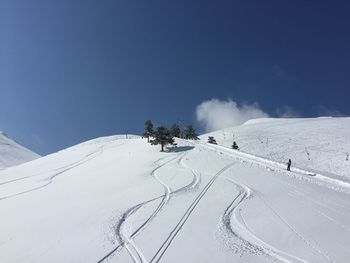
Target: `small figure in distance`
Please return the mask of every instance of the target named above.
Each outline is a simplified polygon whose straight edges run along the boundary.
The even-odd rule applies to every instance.
[[[291,160],[290,158],[287,164],[287,170],[290,171],[291,164]]]

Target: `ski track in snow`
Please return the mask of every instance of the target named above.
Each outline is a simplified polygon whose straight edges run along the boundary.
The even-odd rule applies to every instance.
[[[232,158],[232,162],[225,166],[211,177],[209,181],[192,201],[160,246],[149,262],[133,239],[145,230],[166,206],[172,196],[198,188],[201,182],[201,174],[185,164],[184,160],[187,155],[188,151],[161,158],[154,162],[155,168],[149,173],[163,188],[165,193],[131,207],[123,212],[115,226],[116,247],[97,262],[106,262],[113,258],[121,249],[125,248],[134,263],[157,263],[161,261],[169,248],[197,206],[215,182],[219,179],[230,181],[239,192],[222,214],[220,227],[232,250],[237,253],[246,253],[260,256],[268,261],[289,263],[293,262],[304,263],[308,261],[281,250],[258,237],[245,221],[242,212],[245,204],[252,198],[257,197],[268,210],[272,216],[288,228],[291,233],[301,241],[310,252],[328,262],[335,262],[332,255],[323,248],[313,239],[302,234],[289,222],[281,214],[273,205],[267,202],[261,192],[255,191],[243,184],[223,175],[228,170],[234,165],[238,163],[264,168],[281,174],[311,183],[315,183],[333,190],[349,193],[339,188],[337,182],[330,186],[324,185],[333,181],[318,180],[317,176],[310,177],[311,173],[297,168],[290,172],[284,170],[280,163],[243,153],[237,153],[229,148],[223,149],[223,147],[198,143],[195,150],[202,149],[216,152]],[[334,203],[330,200],[318,200],[309,195],[305,189],[300,189],[288,181],[280,180],[275,176],[273,180],[288,189],[288,194],[324,218],[345,231],[350,232],[350,228],[337,219],[337,214],[350,219],[350,210],[341,204]],[[34,182],[43,184],[25,191],[1,197],[0,201],[6,199],[41,189],[52,183],[54,179],[66,172],[94,159],[104,152],[106,144],[100,146],[77,161],[52,170],[46,178]],[[159,170],[169,164],[176,165],[176,169],[185,169],[190,171],[193,177],[191,182],[186,185],[174,190],[161,177]],[[138,228],[133,229],[135,219],[142,209],[152,202],[160,202]],[[10,180],[0,183],[0,187],[15,182],[42,175],[41,173]],[[344,244],[345,250],[350,251]]]
[[[286,165],[278,162],[274,161],[261,157],[255,156],[251,154],[234,150],[223,146],[206,143],[198,143],[203,147],[212,151],[230,156],[241,162],[246,164],[249,163],[254,166],[261,167],[270,171],[285,175],[291,177],[311,183],[319,185],[336,191],[345,193],[350,195],[350,183],[340,180],[341,179],[330,178],[321,174],[294,167],[291,168],[291,171],[286,171]]]
[[[224,226],[235,237],[237,249],[241,251],[263,256],[268,260],[276,262],[307,262],[307,261],[282,251],[266,243],[253,234],[247,227],[243,218],[240,214],[242,203],[251,197],[252,191],[246,186],[238,183],[229,178],[219,176],[225,171],[231,167],[235,162],[226,166],[216,174],[211,179],[192,203],[180,220],[175,226],[149,263],[160,262],[170,245],[200,201],[218,177],[231,181],[239,189],[239,193],[226,210],[222,218]],[[200,176],[196,176],[196,172],[191,170],[194,176],[193,180],[189,185],[172,192],[169,186],[164,183],[157,175],[157,170],[169,163],[177,159],[177,164],[188,169],[191,169],[183,164],[183,159],[186,153],[176,157],[165,162],[152,171],[153,176],[164,188],[165,194],[137,205],[131,208],[125,212],[119,221],[116,232],[118,237],[119,245],[98,262],[102,262],[111,258],[116,251],[125,246],[134,262],[139,262],[141,263],[148,262],[142,253],[136,246],[132,239],[144,229],[168,202],[172,194],[190,189],[190,185],[198,185]],[[161,198],[161,202],[148,219],[136,230],[132,233],[132,221],[129,225],[129,233],[125,233],[125,222],[143,206]],[[330,262],[335,262],[329,255],[309,242],[299,233],[283,218],[273,209],[273,213],[294,233],[310,248]],[[235,157],[238,161],[247,163],[253,161],[260,165],[266,166],[266,164],[261,164],[256,160],[252,160],[223,151],[223,153],[231,157]],[[215,147],[204,145],[204,147],[216,151],[221,151]],[[158,159],[155,163],[158,163],[169,157]],[[276,171],[285,173],[279,166]],[[273,208],[264,201],[263,202],[271,209]],[[234,230],[232,224],[236,226]],[[240,229],[241,233],[235,229]],[[250,238],[245,239],[246,235]]]
[[[281,251],[275,248],[270,246],[258,238],[253,234],[246,229],[246,234],[249,234],[256,241],[263,242],[268,248],[260,247],[255,244],[245,240],[232,230],[231,223],[231,217],[236,208],[245,200],[250,197],[251,190],[246,191],[247,187],[241,184],[236,183],[232,179],[226,178],[234,183],[238,187],[241,189],[240,193],[234,200],[225,212],[223,218],[224,224],[236,237],[240,239],[245,243],[244,247],[255,254],[258,250],[267,256],[273,257],[276,260],[285,262],[307,262],[302,259],[298,258],[294,256]],[[333,258],[329,254],[325,252],[320,249],[314,240],[313,244],[310,242],[293,228],[290,224],[273,209],[260,195],[259,197],[274,214],[300,239],[311,249],[314,253],[319,254],[329,262],[335,262]],[[242,162],[254,161],[259,165],[265,165],[256,160],[253,160],[239,156],[235,156],[234,152],[230,153],[222,152],[230,157],[235,157]],[[242,225],[237,219],[236,214],[234,217],[236,225]],[[220,150],[213,146],[203,145],[211,149]],[[235,201],[241,196],[243,197],[238,201],[237,205],[234,205]],[[277,168],[276,172],[280,172],[287,173],[279,168]],[[339,190],[338,188],[328,187],[334,190]],[[246,193],[242,194],[242,188]],[[291,261],[287,258],[293,259]]]
[[[47,178],[40,180],[45,182],[44,184],[18,193],[2,197],[0,197],[0,201],[3,200],[24,194],[39,190],[51,184],[55,178],[74,168],[78,167],[92,160],[102,154],[106,148],[105,144],[101,146],[96,150],[84,156],[84,157],[79,160],[67,165],[65,165],[59,168],[54,169],[54,171],[59,171],[57,172],[53,172],[55,173]],[[8,184],[40,175],[41,174],[34,174],[36,175],[26,176],[12,180],[0,183],[0,186]],[[108,148],[112,148],[115,147],[113,144],[112,146]]]
[[[333,223],[337,225],[350,233],[350,228],[346,226],[331,216],[321,211],[314,206],[311,205],[305,202],[303,204],[307,206],[312,210],[313,210],[317,213]],[[294,190],[293,193],[293,195],[297,197],[301,197],[301,196],[305,197],[305,194],[303,194],[299,191],[298,190]],[[330,207],[324,206],[325,205],[320,205],[322,203],[318,202],[317,202],[311,198],[308,197],[309,200],[315,204],[319,205],[323,207],[330,210]],[[336,210],[332,210],[336,213],[338,212]],[[350,251],[349,249],[348,251]]]
[[[61,171],[64,170],[66,171],[72,168],[75,168],[71,166],[77,165],[81,165],[80,164],[80,162],[82,162],[88,158],[90,156],[95,154],[101,150],[99,148],[97,151],[93,151],[93,152],[88,154],[79,160],[69,164],[63,166],[55,169],[52,171],[60,171],[57,173],[61,173],[65,171]],[[0,185],[3,185],[18,181],[23,180],[29,178],[30,178],[41,175],[42,173],[38,174],[36,174],[28,176],[26,176],[18,178],[11,180],[10,180],[0,183]],[[65,170],[66,168],[67,170]]]
[[[134,232],[136,233],[141,232],[156,216],[162,209],[166,205],[170,198],[171,188],[159,178],[156,172],[161,168],[172,161],[178,158],[178,154],[176,157],[169,160],[160,165],[151,172],[151,175],[163,186],[164,190],[164,194],[162,199],[157,208],[153,212],[149,218]],[[126,247],[127,250],[135,263],[139,262],[142,263],[146,261],[142,253],[134,244],[132,240],[133,237],[131,233],[124,233],[123,228],[124,229],[122,224],[120,228],[122,231],[116,233],[122,242],[124,247]],[[126,217],[128,218],[144,205],[141,205],[129,215]],[[164,159],[160,159],[154,163],[156,164]],[[130,222],[130,230],[133,222]],[[123,223],[125,224],[125,219]],[[163,158],[167,159],[168,157]]]
[[[132,259],[136,263],[143,263],[148,262],[142,252],[136,245],[133,240],[134,237],[142,232],[152,221],[170,200],[171,195],[190,190],[199,185],[200,181],[200,174],[183,163],[183,159],[187,154],[187,152],[176,155],[168,160],[169,156],[163,157],[154,162],[158,165],[150,174],[164,187],[164,194],[136,205],[130,208],[122,214],[117,224],[115,231],[119,245],[97,262],[103,262],[111,259],[118,250],[124,247],[127,251]],[[241,214],[241,206],[243,202],[251,197],[252,191],[246,186],[236,182],[229,178],[220,176],[224,172],[235,164],[234,161],[217,172],[194,200],[149,262],[160,262],[169,247],[200,201],[218,177],[229,181],[235,184],[239,192],[224,213],[222,220],[225,228],[236,238],[235,245],[241,251],[263,256],[270,260],[277,262],[306,262],[306,261],[282,251],[262,241],[249,230]],[[191,170],[193,175],[193,179],[189,184],[174,191],[158,176],[157,171],[177,159],[176,163],[179,167]],[[57,172],[45,179],[45,184],[22,192],[0,198],[0,201],[9,198],[31,192],[45,187],[52,183],[56,177],[91,160],[103,153],[105,144],[93,152],[88,154],[81,159],[77,161],[59,168],[55,169]],[[266,206],[301,240],[316,253],[320,255],[330,262],[334,262],[330,255],[314,245],[299,233],[264,200],[262,196],[256,193]],[[161,200],[159,204],[149,217],[136,230],[132,230],[133,222],[130,218],[136,215],[140,208],[161,198]],[[310,207],[317,212],[345,230],[350,231],[348,227],[345,226],[336,220],[313,207]],[[39,174],[23,177],[0,183],[0,185],[3,185],[37,176]],[[223,151],[223,153],[244,162],[251,161],[250,159],[234,155]],[[219,148],[208,146],[210,147],[204,147],[221,152]],[[294,187],[296,193],[300,195],[305,195]],[[311,200],[320,205],[316,200]]]
[[[295,235],[313,251],[314,251],[315,254],[319,254],[323,257],[328,261],[331,262],[335,262],[328,253],[323,252],[316,244],[318,244],[314,241],[313,243],[315,244],[313,244],[309,241],[301,234],[290,225],[274,208],[266,202],[264,198],[259,194],[258,195],[259,197],[263,202],[272,212],[274,214],[292,231]]]
[[[286,185],[291,188],[292,188],[292,192],[289,193],[293,194],[293,196],[301,198],[301,200],[297,199],[294,199],[297,201],[301,203],[305,206],[314,211],[329,221],[333,224],[337,225],[339,227],[348,232],[350,232],[350,228],[346,226],[337,220],[333,217],[317,209],[317,205],[327,209],[328,210],[332,210],[331,214],[332,213],[336,213],[339,214],[343,216],[349,217],[349,216],[335,209],[331,206],[327,206],[324,204],[312,198],[305,193],[304,193],[299,189],[286,181],[281,182]],[[313,249],[316,253],[318,253],[331,262],[335,262],[335,260],[326,252],[322,252],[322,250],[318,247],[320,247],[315,240],[311,241],[315,244],[313,245],[309,242],[307,242],[307,245]],[[274,209],[272,209],[271,205],[268,205],[259,192],[258,198],[259,196],[266,205],[267,205],[269,209],[270,209],[275,213],[276,213]],[[313,203],[313,205],[312,205],[305,201],[300,201],[303,200],[307,200]],[[304,238],[303,237],[304,244],[306,239]],[[350,252],[349,248],[344,250],[346,250]]]
[[[169,201],[171,196],[176,194],[190,190],[195,188],[199,185],[201,177],[199,173],[183,164],[183,159],[187,154],[187,152],[179,154],[175,157],[168,160],[161,164],[151,172],[151,175],[163,186],[164,190],[164,195],[154,198],[136,205],[130,208],[125,212],[122,215],[117,224],[116,230],[116,234],[119,245],[98,261],[98,263],[106,261],[111,259],[117,251],[123,247],[125,247],[130,255],[134,262],[148,262],[142,252],[138,249],[133,241],[134,237],[142,232],[151,222]],[[182,187],[174,191],[172,191],[170,187],[159,178],[157,174],[157,171],[166,165],[170,163],[177,159],[176,164],[181,168],[190,169],[193,176],[192,180],[189,184]],[[151,202],[158,200],[161,199],[161,201],[157,207],[147,219],[134,231],[131,230],[132,222],[129,223],[129,233],[125,233],[126,223],[131,216],[136,214],[139,209]],[[169,156],[166,156],[155,161],[155,165],[160,162],[169,158]]]
[[[256,194],[254,191],[245,185],[237,182],[227,177],[220,176],[221,179],[224,179],[229,181],[235,185],[239,192],[237,196],[233,200],[227,208],[224,213],[222,217],[222,222],[227,231],[231,234],[234,239],[235,252],[238,253],[246,252],[260,256],[264,256],[268,260],[276,262],[301,262],[303,263],[308,262],[302,259],[282,251],[268,244],[260,239],[254,234],[250,231],[245,222],[241,214],[241,210],[240,206],[242,206],[243,202],[253,197],[253,193]]]
[[[326,205],[327,201],[328,200],[322,200],[323,202],[320,201],[313,198],[306,193],[300,189],[294,186],[286,181],[281,182],[283,183],[294,190],[294,195],[302,197],[302,199],[310,201],[316,205],[317,206],[320,206],[327,209],[333,211],[330,213],[338,214],[347,217],[350,221],[350,213],[346,210],[349,208],[339,205],[341,204],[334,203]],[[339,222],[332,218],[333,221],[334,220],[345,229],[350,232],[350,229]],[[314,206],[309,205],[311,204],[306,204],[306,201],[302,203],[305,204],[309,206],[310,208],[319,211]],[[331,218],[328,214],[325,218],[331,219]],[[332,206],[338,206],[338,209],[336,209]],[[320,213],[324,214],[325,213],[318,211],[321,212]]]
[[[151,260],[150,262],[159,262],[169,247],[171,243],[177,235],[181,229],[200,201],[215,181],[218,177],[221,174],[234,165],[235,163],[233,162],[226,166],[213,176],[212,178],[206,185],[200,193],[195,199],[186,211],[180,220],[173,229],[170,233],[166,240],[163,243]]]
[[[6,199],[32,192],[43,188],[51,184],[55,178],[62,174],[87,162],[90,161],[98,156],[103,153],[103,150],[104,146],[101,146],[99,149],[85,156],[81,159],[68,165],[64,166],[63,171],[62,168],[55,169],[60,171],[55,173],[47,178],[40,180],[45,182],[44,184],[37,187],[32,188],[28,190],[24,191],[14,194],[2,197],[0,197],[0,201]],[[33,176],[29,176],[20,178],[2,183],[2,184],[6,184],[32,177],[39,176],[37,175],[31,175]]]

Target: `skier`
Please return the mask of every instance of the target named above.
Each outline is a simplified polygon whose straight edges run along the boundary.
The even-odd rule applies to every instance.
[[[291,164],[291,160],[290,158],[287,164],[287,170],[290,171]]]

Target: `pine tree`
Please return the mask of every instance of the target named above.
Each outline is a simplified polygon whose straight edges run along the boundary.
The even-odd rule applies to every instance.
[[[162,126],[158,127],[157,128],[155,134],[154,133],[155,139],[150,142],[154,145],[160,144],[161,146],[161,150],[163,153],[164,149],[164,146],[168,144],[173,144],[174,142],[173,136],[172,136],[170,132],[166,127]]]
[[[236,142],[234,140],[232,147],[232,149],[239,150],[239,148]]]
[[[209,136],[208,139],[208,143],[214,144],[218,144],[217,143],[214,137],[213,136]]]
[[[196,134],[195,130],[192,125],[188,125],[185,131],[185,138],[188,139],[195,140],[199,140],[198,135],[199,134]]]
[[[181,138],[181,130],[179,125],[177,124],[173,124],[170,129],[170,132],[173,137]]]
[[[147,120],[145,123],[145,129],[144,136],[147,137],[148,141],[149,143],[150,141],[149,139],[152,135],[153,137],[154,132],[153,129],[153,124],[151,120]]]

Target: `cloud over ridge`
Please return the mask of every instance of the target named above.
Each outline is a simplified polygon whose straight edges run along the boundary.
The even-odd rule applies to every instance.
[[[225,128],[239,125],[251,119],[269,117],[267,113],[260,109],[258,103],[248,104],[242,104],[240,105],[236,102],[230,99],[227,100],[212,99],[204,101],[196,107],[196,116],[197,120],[200,124],[204,126],[206,132],[208,132]]]

